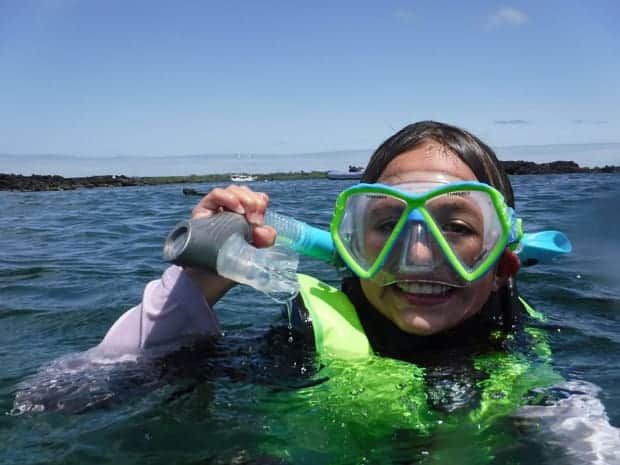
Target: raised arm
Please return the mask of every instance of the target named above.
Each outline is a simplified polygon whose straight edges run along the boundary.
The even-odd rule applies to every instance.
[[[124,313],[111,327],[98,348],[105,354],[114,355],[138,352],[144,349],[156,347],[174,347],[192,337],[215,335],[220,334],[220,327],[216,315],[212,308],[236,283],[208,270],[170,266],[159,279],[146,284],[141,303]],[[205,218],[227,209],[244,215],[249,223],[253,225],[253,241],[255,246],[264,247],[273,244],[276,232],[271,228],[262,226],[265,211],[269,200],[266,194],[253,191],[245,186],[230,186],[224,189],[218,188],[214,189],[201,199],[192,212],[192,218]]]

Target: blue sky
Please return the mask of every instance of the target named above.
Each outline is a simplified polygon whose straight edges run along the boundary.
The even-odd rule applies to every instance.
[[[297,153],[374,148],[393,132],[409,122],[425,119],[445,121],[467,128],[495,147],[531,145],[620,142],[620,2],[598,1],[445,2],[441,1],[265,2],[29,0],[0,0],[0,154],[65,154],[89,156],[163,156],[214,153]]]

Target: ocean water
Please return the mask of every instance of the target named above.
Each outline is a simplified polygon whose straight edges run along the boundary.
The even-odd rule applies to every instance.
[[[493,430],[468,436],[415,433],[388,423],[375,427],[374,417],[362,422],[354,409],[339,416],[312,396],[309,354],[295,354],[295,344],[275,334],[266,344],[263,335],[273,327],[286,327],[281,307],[253,289],[237,287],[216,306],[226,336],[163,360],[96,364],[82,354],[100,341],[111,324],[127,309],[139,302],[145,283],[158,277],[166,267],[161,258],[163,239],[176,222],[188,216],[197,198],[182,195],[183,186],[205,191],[215,186],[200,184],[33,193],[0,192],[0,464],[72,464],[95,463],[135,464],[189,464],[478,463],[586,463],[562,459],[554,452],[563,448],[542,434],[501,421]],[[520,291],[547,319],[541,325],[553,353],[553,368],[571,384],[587,391],[596,401],[581,404],[580,418],[585,426],[573,432],[575,441],[583,439],[583,430],[602,428],[592,417],[607,418],[612,426],[620,426],[620,261],[619,174],[512,177],[519,215],[523,217],[525,230],[560,229],[570,237],[575,252],[553,264],[532,266],[519,272]],[[336,196],[350,181],[255,182],[252,187],[269,193],[274,210],[326,228]],[[336,285],[338,272],[323,264],[304,259],[300,269]],[[375,407],[387,413],[392,408],[378,399]],[[362,396],[351,382],[350,397]],[[37,401],[44,406],[27,411]],[[599,443],[602,450],[614,443]]]

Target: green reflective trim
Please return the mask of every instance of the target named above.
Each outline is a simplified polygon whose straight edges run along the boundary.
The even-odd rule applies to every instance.
[[[564,380],[551,366],[552,354],[545,332],[541,329],[525,326],[524,331],[530,338],[531,342],[528,347],[528,355],[520,353],[495,353],[477,357],[474,364],[475,369],[488,373],[489,377],[478,384],[482,393],[480,407],[470,413],[470,419],[481,427],[491,424],[494,419],[508,415],[524,404],[525,396],[534,387],[549,386]],[[544,315],[528,304],[526,300],[519,296],[519,300],[529,316],[539,321],[545,321]],[[538,358],[537,362],[531,359],[532,354]]]
[[[498,352],[477,357],[474,363],[475,369],[488,373],[489,377],[477,384],[481,391],[480,407],[469,414],[469,419],[481,429],[490,426],[495,420],[509,415],[525,403],[527,393],[533,388],[549,386],[562,381],[562,377],[554,370],[547,357],[541,357],[537,363],[524,354]],[[539,349],[535,347],[540,344],[546,345],[546,341],[537,341],[529,350],[538,356]]]
[[[545,321],[545,316],[540,312],[534,309],[525,299],[520,296],[519,295],[519,300],[525,309],[528,315],[537,320],[542,322]]]

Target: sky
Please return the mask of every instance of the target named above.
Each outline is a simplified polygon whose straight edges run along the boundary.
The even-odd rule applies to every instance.
[[[283,154],[374,149],[395,131],[416,120],[433,119],[465,127],[494,147],[567,144],[607,144],[620,142],[620,3],[616,0],[568,1],[364,1],[295,2],[285,1],[176,1],[0,0],[0,154],[58,154],[89,157],[187,156],[201,154]]]

